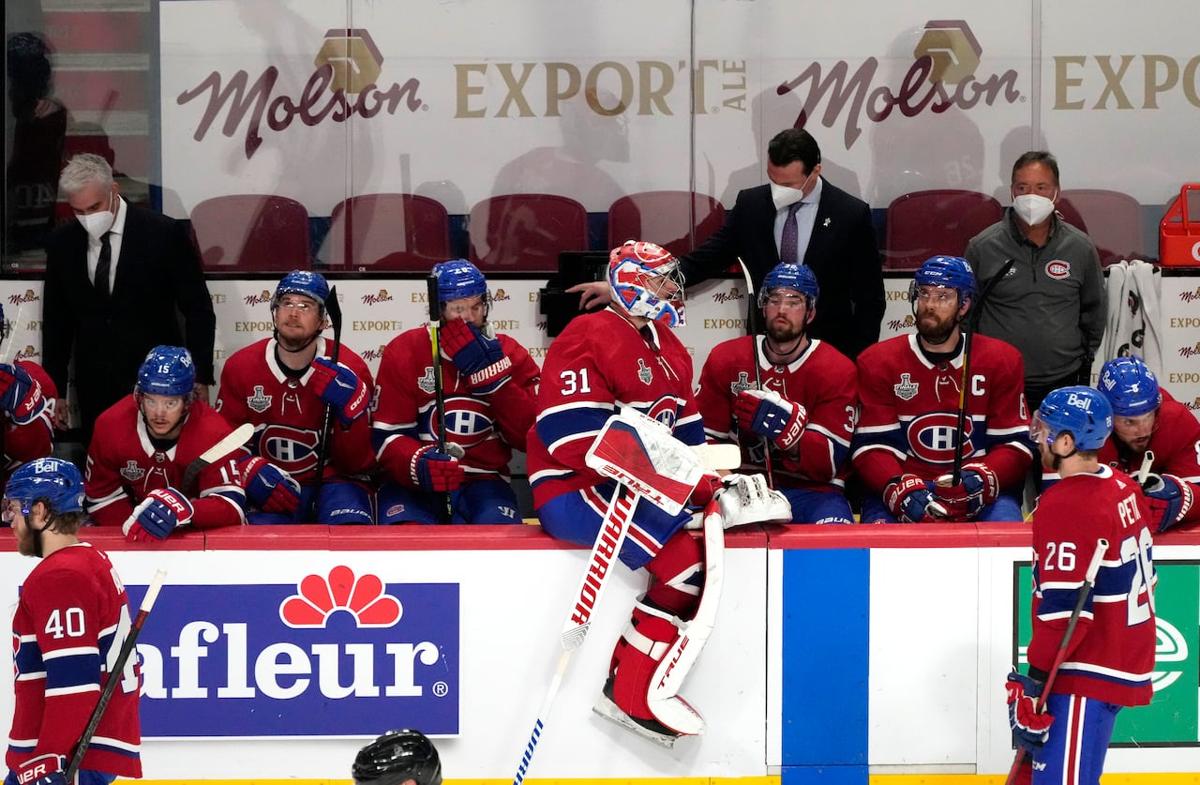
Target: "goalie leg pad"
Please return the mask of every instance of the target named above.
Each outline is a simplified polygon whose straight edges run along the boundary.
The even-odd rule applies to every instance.
[[[597,713],[665,746],[672,746],[678,736],[699,734],[703,731],[704,723],[698,712],[678,695],[656,698],[654,710],[650,704],[652,682],[660,662],[680,635],[678,619],[643,602],[635,604],[630,625],[615,647],[610,664],[610,672],[601,698],[594,708]]]
[[[703,556],[700,546],[695,539],[685,533],[679,533],[672,537],[658,554],[645,567],[652,575],[652,584],[645,597],[645,602],[653,607],[667,612],[681,619],[690,619],[698,606],[704,585]]]

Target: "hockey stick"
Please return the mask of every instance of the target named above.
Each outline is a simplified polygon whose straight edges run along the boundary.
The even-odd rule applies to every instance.
[[[139,634],[156,600],[165,579],[165,571],[158,570],[151,581],[138,612],[127,635],[116,660],[108,670],[108,678],[80,739],[65,773],[65,778],[68,783],[73,783],[76,774],[80,768],[87,750],[118,684],[123,680],[121,675],[129,658],[133,652]]]
[[[541,735],[573,654],[584,642],[590,627],[592,614],[609,582],[608,578],[623,546],[638,498],[627,491],[624,485],[619,485],[609,506],[588,559],[588,567],[582,577],[572,606],[560,634],[561,652],[553,675],[513,781],[513,785],[522,785]]]
[[[194,494],[200,473],[210,465],[241,447],[250,439],[254,432],[254,426],[249,423],[243,423],[204,452],[186,467],[180,484],[180,488],[185,496],[190,497]]]
[[[445,426],[444,420],[445,412],[445,403],[439,333],[440,317],[441,319],[437,276],[431,273],[427,280],[427,294],[435,395],[435,402],[438,424],[435,433],[438,451],[446,454]],[[453,509],[450,493],[441,493],[442,499],[438,512],[440,523],[447,524],[452,521]]]
[[[333,408],[331,404],[327,404],[324,411],[315,476],[308,502],[304,511],[302,522],[314,522],[320,492],[323,482],[323,474],[328,461],[330,441],[332,437],[333,417]],[[341,345],[342,315],[335,285],[331,287],[325,302],[325,309],[334,330],[334,341],[330,359],[336,365],[339,359]]]
[[[962,467],[964,455],[964,436],[967,402],[967,387],[970,379],[969,372],[973,337],[977,329],[983,307],[994,286],[1005,276],[1015,263],[1015,259],[1011,258],[1006,261],[997,274],[990,278],[984,286],[967,316],[964,337],[962,372],[960,383],[956,430],[956,446],[950,486],[957,486],[962,481]]]
[[[1064,634],[1056,653],[1055,659],[1049,672],[1036,705],[1036,711],[1042,714],[1060,667],[1064,659],[1083,607],[1090,593],[1109,544],[1105,538],[1099,538],[1096,542],[1096,549],[1086,572]],[[1006,779],[1005,785],[1012,785],[1028,751],[1024,747],[1019,746],[1013,763]]]
[[[1145,488],[1146,482],[1151,470],[1155,457],[1155,453],[1151,450],[1147,450],[1144,454],[1142,462],[1135,476],[1136,480],[1141,487]]]
[[[753,360],[756,387],[760,392],[763,388],[761,380],[757,322],[759,309],[755,297],[755,290],[748,267],[740,256],[736,258],[741,268],[747,287],[747,296],[750,301],[750,308],[747,321],[748,330],[752,338]],[[774,488],[772,462],[770,452],[770,443],[765,435],[761,438],[764,454],[764,466],[769,488]]]

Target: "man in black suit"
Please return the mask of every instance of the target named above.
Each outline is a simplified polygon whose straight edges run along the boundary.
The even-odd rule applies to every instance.
[[[43,300],[43,365],[65,396],[70,359],[75,359],[75,378],[85,443],[99,414],[132,390],[138,369],[150,349],[158,345],[186,345],[196,362],[198,395],[207,399],[207,386],[213,383],[213,348],[216,320],[195,247],[184,225],[168,217],[127,203],[120,195],[109,165],[101,156],[83,153],[70,159],[58,182],[78,220],[55,230],[47,241],[47,264]],[[66,428],[68,416],[65,398],[56,403],[56,425]]]
[[[778,133],[768,144],[767,184],[740,191],[722,227],[699,247],[681,258],[683,275],[689,287],[725,271],[740,258],[746,263],[757,292],[767,272],[782,261],[806,264],[815,271],[821,291],[815,318],[808,330],[809,336],[826,340],[850,359],[878,340],[885,302],[881,265],[869,205],[821,179],[821,155],[817,143],[806,130],[791,128]],[[581,309],[600,299],[607,303],[607,287],[603,284],[583,284],[568,290],[583,292]],[[756,303],[748,303],[750,314],[757,309]]]

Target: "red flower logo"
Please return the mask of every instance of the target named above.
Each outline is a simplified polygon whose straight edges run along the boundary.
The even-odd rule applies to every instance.
[[[352,614],[359,628],[376,628],[393,626],[400,620],[403,610],[399,601],[393,596],[386,594],[384,584],[378,576],[370,574],[356,576],[348,566],[340,565],[331,569],[327,577],[314,574],[306,576],[298,585],[298,594],[289,597],[280,605],[280,617],[285,624],[293,628],[324,628],[333,611],[344,610]]]

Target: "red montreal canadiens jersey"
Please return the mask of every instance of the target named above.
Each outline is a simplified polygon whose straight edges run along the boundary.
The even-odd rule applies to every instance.
[[[135,395],[131,394],[120,400],[98,417],[89,449],[85,478],[88,511],[97,525],[122,526],[138,503],[152,490],[169,486],[179,490],[187,466],[232,431],[227,422],[205,402],[193,402],[177,442],[167,451],[158,451],[150,441]],[[242,454],[239,448],[226,458],[214,462],[199,473],[196,491],[191,496],[194,512],[191,524],[199,528],[244,524],[245,495],[234,465],[236,456]]]
[[[106,554],[82,542],[56,551],[37,564],[24,583],[12,622],[15,680],[15,705],[5,764],[12,770],[30,758],[45,754],[59,754],[69,759],[89,719],[130,628],[130,617],[125,590]],[[128,777],[141,777],[137,658],[131,655],[83,761],[82,768]]]
[[[892,338],[869,347],[858,358],[858,391],[861,405],[859,422],[852,444],[853,465],[871,491],[879,493],[892,478],[909,472],[929,481],[952,471],[957,440],[957,423],[962,367],[962,350],[950,361],[933,365],[920,350],[916,333]],[[1029,417],[1023,394],[1023,359],[1014,347],[998,339],[977,335],[973,338],[965,425],[964,462],[981,461],[995,471],[1002,489],[1020,485],[1033,459],[1028,440]]]
[[[732,410],[739,391],[755,388],[754,357],[759,357],[759,373],[764,388],[778,392],[784,399],[801,404],[807,412],[808,421],[798,446],[786,454],[772,444],[773,470],[777,481],[786,486],[824,490],[844,486],[850,442],[857,416],[856,370],[853,363],[829,344],[813,339],[804,353],[786,367],[767,363],[761,344],[765,338],[759,336],[757,354],[750,335],[725,341],[713,348],[702,370],[696,398],[708,439],[741,443],[744,470],[759,472],[765,469],[762,451],[763,441],[755,432],[740,433]]]
[[[52,450],[53,425],[52,420],[54,400],[58,397],[58,391],[50,377],[39,364],[19,359],[15,364],[27,372],[40,387],[45,406],[40,414],[30,422],[20,425],[12,421],[11,416],[5,413],[3,430],[0,436],[5,466],[0,472],[0,486],[7,483],[8,476],[18,465],[39,458],[49,456]]]
[[[489,394],[473,393],[448,357],[441,359],[446,412],[444,416],[446,441],[460,445],[466,452],[460,460],[468,481],[473,477],[507,475],[513,449],[524,450],[526,433],[533,421],[535,393],[540,371],[526,349],[506,334],[496,334],[500,347],[512,365],[510,378]],[[431,339],[427,325],[403,332],[388,344],[381,359],[378,377],[378,401],[372,425],[372,436],[378,460],[393,480],[410,487],[416,484],[411,471],[412,459],[418,448],[436,443],[437,413]]]
[[[1097,473],[1068,476],[1041,494],[1032,518],[1034,565],[1033,635],[1027,652],[1030,666],[1047,673],[1052,665],[1099,537],[1109,542],[1093,591],[1083,608],[1073,637],[1052,689],[1053,693],[1076,694],[1124,706],[1143,705],[1151,701],[1156,631],[1153,590],[1156,581],[1147,507],[1140,488],[1128,475],[1103,465]]]
[[[640,330],[611,309],[576,317],[553,342],[543,364],[543,377],[538,396],[538,417],[528,439],[528,469],[536,508],[561,494],[600,484],[606,480],[585,465],[584,456],[606,421],[620,408],[629,406],[671,427],[676,437],[688,444],[704,443],[703,427],[691,387],[693,368],[689,352],[669,329],[651,323]]]
[[[326,405],[308,386],[313,374],[311,368],[299,379],[291,379],[282,372],[275,357],[277,341],[268,337],[237,351],[227,361],[222,371],[216,409],[231,423],[253,423],[256,433],[251,443],[254,452],[287,472],[303,486],[315,481],[318,450]],[[329,461],[324,472],[325,478],[369,473],[374,465],[368,417],[360,417],[347,430],[334,418]],[[373,381],[369,369],[359,355],[344,345],[339,350],[338,361],[356,373],[372,393]],[[331,357],[332,342],[321,337],[320,357]]]

